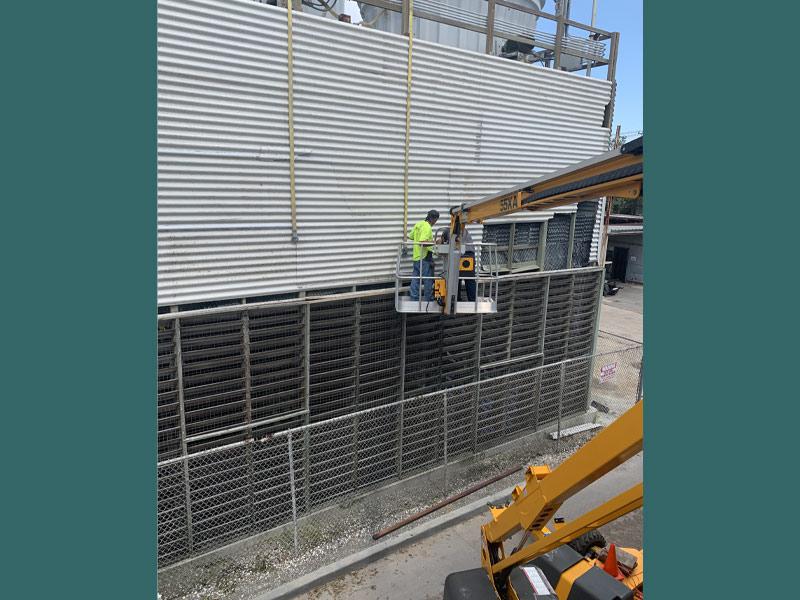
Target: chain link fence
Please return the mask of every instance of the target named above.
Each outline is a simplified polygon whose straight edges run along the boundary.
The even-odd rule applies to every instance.
[[[158,464],[158,510],[159,566],[165,566],[285,524],[291,529],[295,549],[298,542],[298,518],[316,513],[340,499],[427,471],[440,471],[447,488],[448,465],[535,431],[549,432],[556,445],[576,427],[583,431],[608,424],[641,398],[641,375],[642,345],[626,346],[585,356],[505,374],[285,430],[266,433],[222,446],[164,460]]]

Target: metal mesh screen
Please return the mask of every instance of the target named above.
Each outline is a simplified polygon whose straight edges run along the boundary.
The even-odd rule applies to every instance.
[[[572,216],[567,214],[556,214],[548,223],[544,270],[558,270],[567,268],[569,236],[570,232]]]
[[[357,407],[357,353],[359,347],[356,328],[357,304],[355,300],[342,300],[342,301],[314,304],[310,308],[310,380],[309,403],[312,421],[325,419],[355,411]]]
[[[249,339],[249,359],[250,389],[252,407],[251,422],[300,411],[304,403],[304,373],[303,362],[305,339],[303,328],[303,306],[294,305],[285,307],[251,311],[246,317]]]
[[[491,243],[496,244],[497,260],[501,270],[508,268],[509,260],[509,249],[511,242],[511,224],[492,224],[483,226],[482,243]],[[483,249],[482,252],[481,262],[489,264],[488,250]]]
[[[524,223],[520,222],[514,224],[514,235],[512,255],[512,269],[517,266],[523,266],[532,264],[536,262],[537,258],[541,225],[539,222],[529,223]]]
[[[175,321],[163,321],[159,323],[157,336],[158,370],[158,387],[157,396],[158,418],[158,459],[162,460],[179,455],[181,451],[180,434],[177,362],[175,348]]]
[[[511,320],[511,307],[514,302],[514,286],[513,281],[505,285],[501,285],[498,290],[497,307],[497,312],[493,314],[487,314],[483,316],[481,338],[480,357],[482,365],[488,365],[508,358],[509,327]]]
[[[164,565],[283,524],[293,523],[296,536],[298,515],[314,513],[340,498],[394,479],[434,468],[542,428],[554,429],[560,438],[561,425],[568,417],[585,412],[589,401],[608,423],[641,398],[641,346],[525,369],[296,428],[162,462],[158,467],[158,518],[159,564]],[[591,386],[583,385],[588,376]]]
[[[265,307],[239,308],[198,316],[162,315],[158,328],[159,488],[159,561],[163,565],[286,522],[351,492],[446,462],[449,457],[475,452],[587,409],[593,380],[592,361],[584,359],[592,350],[599,297],[600,270],[515,276],[501,283],[498,313],[479,316],[397,315],[391,294],[374,294],[356,298],[302,301]],[[292,434],[292,461],[286,428],[300,428]],[[182,435],[186,440],[188,457],[181,457]],[[185,431],[181,426],[181,408],[185,408]]]
[[[544,278],[526,280],[517,280],[514,285],[514,302],[510,341],[510,358],[518,358],[540,352],[542,341],[542,329],[544,317],[544,295],[547,283]]]
[[[598,208],[598,201],[592,201],[579,202],[575,220],[575,227],[573,243],[572,268],[588,266],[590,257],[591,246],[594,229],[596,213]]]
[[[377,405],[386,404],[400,399],[401,375],[401,362],[399,358],[401,330],[401,317],[395,310],[393,299],[390,295],[371,299],[359,299],[359,331],[358,400],[359,408],[369,408]]]
[[[497,244],[497,257],[501,270],[522,270],[536,265],[537,261],[542,223],[538,222],[528,223],[520,222],[509,224],[494,224],[484,225],[482,241],[486,243],[492,243]]]
[[[441,317],[437,315],[417,314],[408,314],[406,318],[405,392],[406,397],[423,394],[437,390],[441,387],[440,366],[443,329],[441,325]]]
[[[186,429],[187,438],[214,430],[245,424],[245,364],[241,313],[233,312],[200,317],[180,319],[180,334]],[[205,447],[206,442],[201,441],[190,445],[194,451]],[[227,438],[226,443],[243,437],[243,433],[239,432]]]

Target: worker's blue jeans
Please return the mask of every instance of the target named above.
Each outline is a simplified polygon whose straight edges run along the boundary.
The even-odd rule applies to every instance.
[[[423,260],[421,261],[413,261],[413,278],[410,284],[409,296],[413,300],[419,300],[419,288],[420,264],[422,277],[433,277],[433,262],[429,260]],[[433,279],[423,279],[423,301],[433,301]]]

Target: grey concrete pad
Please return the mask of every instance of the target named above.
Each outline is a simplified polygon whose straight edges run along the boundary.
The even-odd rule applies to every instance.
[[[599,326],[600,332],[623,337],[635,342],[643,343],[643,286],[635,284],[627,284],[614,296],[607,296],[603,298],[601,309]]]

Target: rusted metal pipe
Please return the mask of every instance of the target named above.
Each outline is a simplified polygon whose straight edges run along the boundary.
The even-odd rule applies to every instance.
[[[481,489],[491,484],[521,471],[522,467],[515,467],[476,484],[459,493],[449,497],[421,511],[414,514],[385,529],[373,534],[372,539],[377,540],[413,522]]]

